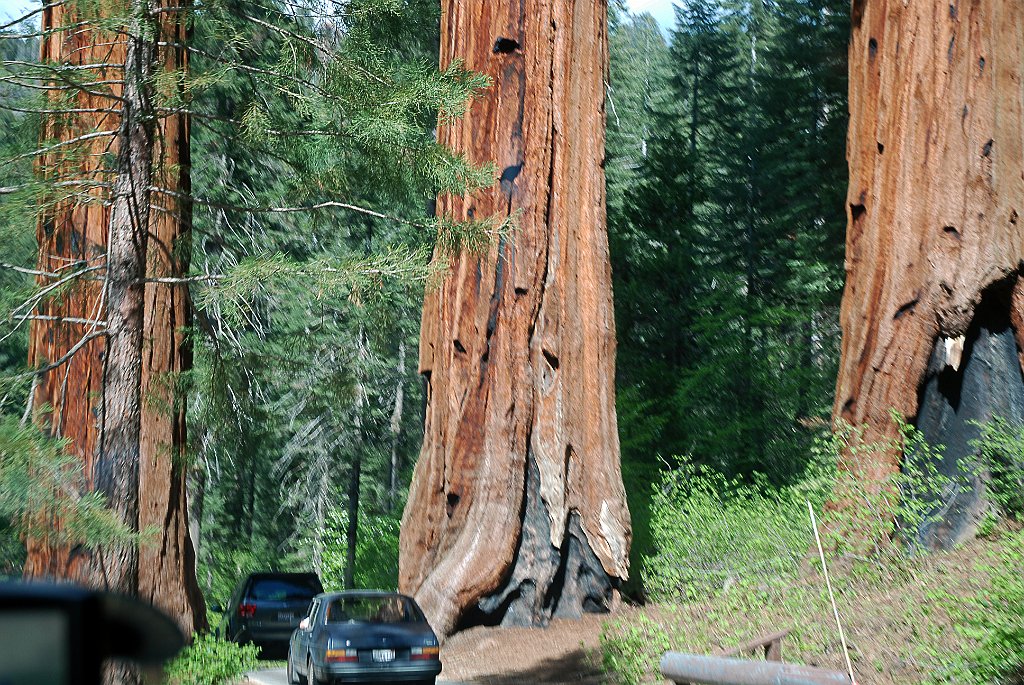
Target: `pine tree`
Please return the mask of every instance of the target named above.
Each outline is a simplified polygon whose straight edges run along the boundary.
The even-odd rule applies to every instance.
[[[320,418],[340,415],[326,443],[336,450],[355,424],[370,425],[366,399],[354,401],[350,392],[367,367],[342,354],[326,374],[318,374],[325,353],[347,348],[360,319],[383,337],[430,273],[424,246],[437,233],[451,249],[487,230],[485,216],[473,226],[445,222],[443,227],[423,215],[427,197],[490,182],[489,170],[474,168],[433,141],[429,131],[438,114],[454,118],[483,81],[456,66],[441,74],[424,61],[381,45],[382,16],[399,25],[395,3],[352,2],[340,13],[228,2],[205,5],[202,14],[175,7],[66,5],[68,15],[48,7],[45,36],[56,46],[70,16],[84,21],[71,63],[8,63],[11,83],[64,83],[44,115],[42,181],[21,177],[26,208],[43,198],[39,239],[55,240],[60,248],[91,251],[69,279],[71,291],[39,290],[27,303],[33,317],[60,331],[61,356],[37,351],[32,360],[62,362],[32,369],[30,375],[55,378],[61,365],[77,365],[79,376],[104,392],[75,394],[80,411],[47,425],[85,437],[65,445],[83,462],[85,472],[130,532],[163,506],[178,542],[156,546],[178,555],[150,554],[132,538],[82,546],[80,578],[93,581],[89,560],[104,552],[123,569],[117,588],[147,596],[146,579],[188,578],[196,570],[180,535],[185,534],[183,392],[193,389],[194,415],[219,419],[195,435],[195,454],[232,470],[193,471],[192,485],[199,484],[193,533],[220,532],[202,521],[226,511],[232,531],[243,530],[275,559],[300,528],[298,515],[279,520],[282,474],[273,472],[281,450],[293,442],[288,417],[298,415],[283,400],[300,401],[297,368],[314,381],[309,391],[322,394]],[[29,573],[52,571],[66,543],[30,536]],[[352,453],[335,453],[324,495],[331,504]],[[168,592],[170,610],[184,624],[206,618],[175,596]],[[51,217],[71,217],[69,238],[54,237]],[[94,322],[116,327],[117,336],[73,332]],[[76,220],[91,228],[92,242],[77,241]],[[159,425],[172,429],[173,444],[151,437]],[[396,387],[389,362],[375,383]],[[200,364],[188,370],[188,345],[195,342]],[[237,557],[238,543],[210,553]],[[188,153],[201,162],[189,183]],[[52,338],[37,324],[37,349]],[[196,328],[189,328],[188,301],[196,307]],[[384,480],[390,458],[374,471],[374,479]],[[95,141],[118,140],[110,155]],[[107,420],[98,428],[86,404]],[[186,127],[189,119],[201,133],[192,140]],[[389,421],[373,419],[374,426],[390,433]],[[113,57],[89,54],[112,45]],[[218,492],[218,480],[241,484]],[[383,497],[373,497],[374,511],[383,510]],[[33,270],[45,282],[55,271]],[[93,100],[113,101],[119,105],[91,106]],[[196,239],[187,239],[193,213]],[[12,162],[40,156],[30,150]],[[155,475],[141,484],[136,473]]]
[[[824,420],[830,400],[839,271],[840,198],[845,178],[841,166],[845,120],[845,36],[840,3],[796,0],[781,3],[719,2],[688,3],[679,8],[670,50],[669,96],[652,102],[656,120],[646,162],[630,176],[608,176],[624,199],[622,206],[611,205],[610,220],[620,342],[619,393],[626,470],[648,480],[659,459],[680,455],[714,466],[728,475],[746,477],[758,472],[779,483],[796,476],[805,464],[808,443]]]

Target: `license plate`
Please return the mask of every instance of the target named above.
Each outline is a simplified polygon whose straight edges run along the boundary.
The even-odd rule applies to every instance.
[[[278,612],[277,617],[278,621],[285,622],[293,622],[296,614],[289,612]]]
[[[372,652],[372,659],[376,662],[390,662],[394,660],[395,656],[395,651],[391,649],[374,649]]]

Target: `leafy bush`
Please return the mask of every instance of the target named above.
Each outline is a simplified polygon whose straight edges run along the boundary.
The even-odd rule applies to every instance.
[[[825,470],[811,469],[805,479],[790,487],[773,488],[760,479],[750,483],[727,479],[705,467],[684,460],[676,469],[664,474],[653,495],[651,526],[657,552],[644,559],[642,571],[647,589],[654,595],[694,598],[723,587],[745,576],[771,580],[794,575],[813,541],[806,504],[809,499],[820,512],[832,481]]]
[[[398,582],[398,548],[400,519],[394,516],[361,514],[359,520],[354,581],[357,588],[396,589]],[[322,582],[326,588],[341,588],[343,584],[347,550],[347,511],[339,508],[329,511],[324,543]]]
[[[167,666],[166,671],[170,685],[223,685],[240,682],[245,673],[258,667],[257,657],[259,650],[255,645],[241,645],[216,638],[208,634],[196,634],[192,644]]]
[[[1019,685],[1024,682],[1024,578],[1019,570],[1024,566],[1024,534],[1018,532],[1011,535],[1000,549],[994,568],[978,569],[982,575],[992,573],[991,582],[972,597],[960,598],[953,604],[952,614],[959,627],[959,632],[972,648],[954,657],[952,663],[940,670],[941,674],[933,679],[932,683],[956,683],[964,685],[1006,684]]]
[[[996,416],[990,423],[976,423],[980,430],[980,435],[971,445],[978,451],[979,459],[978,468],[987,483],[989,495],[994,503],[1004,515],[1019,517],[1024,511],[1024,424],[1011,422]]]
[[[613,674],[617,682],[623,685],[637,685],[644,681],[647,673],[655,669],[658,659],[662,653],[670,648],[669,637],[659,625],[641,614],[635,621],[621,621],[611,626],[606,625],[601,635],[601,648],[602,666],[605,672]]]
[[[651,532],[657,550],[643,559],[642,572],[647,589],[657,596],[694,598],[727,586],[740,579],[754,578],[773,583],[794,576],[814,541],[808,518],[807,501],[821,514],[825,501],[831,497],[843,505],[824,512],[822,529],[830,548],[841,554],[863,552],[864,543],[872,545],[874,554],[903,557],[907,551],[918,552],[918,532],[939,521],[951,499],[969,484],[970,468],[953,477],[938,472],[944,446],[928,444],[921,432],[893,414],[902,439],[868,442],[861,431],[844,424],[816,440],[804,477],[791,486],[773,487],[757,474],[748,482],[727,478],[707,468],[682,459],[678,467],[664,474],[654,493],[651,506]],[[903,467],[880,482],[859,472],[859,465],[877,463],[881,452],[902,452]],[[1004,454],[1016,448],[1024,455],[1024,441],[1015,442],[1003,427],[997,434],[1002,440],[985,442],[989,454]],[[1019,492],[1012,481],[999,490],[1008,498]],[[901,540],[901,545],[880,544],[891,539]],[[841,456],[847,468],[836,468]]]
[[[900,558],[909,553],[923,552],[919,542],[921,534],[929,527],[939,524],[956,496],[970,486],[972,468],[966,461],[958,474],[947,475],[939,471],[945,446],[929,444],[923,434],[894,411],[892,417],[900,436],[897,440],[866,441],[862,429],[840,423],[835,432],[821,440],[817,449],[818,458],[837,464],[842,460],[844,468],[834,470],[833,499],[841,505],[828,511],[823,525],[828,531],[830,546],[839,553],[862,554],[866,544],[875,556],[884,555]],[[890,459],[886,451],[902,456],[900,469],[879,480],[877,474],[865,472]],[[891,540],[899,541],[899,545],[883,544]]]

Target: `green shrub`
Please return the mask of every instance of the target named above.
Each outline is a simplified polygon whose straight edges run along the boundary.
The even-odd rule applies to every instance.
[[[166,671],[170,685],[223,685],[240,682],[245,673],[258,667],[257,657],[259,650],[255,645],[241,645],[216,638],[208,634],[196,634],[192,644],[167,666]]]
[[[978,451],[979,460],[978,467],[980,474],[986,481],[989,495],[1002,514],[1018,518],[1024,511],[1024,424],[1011,422],[996,416],[990,423],[976,423],[980,430],[980,436],[970,444]]]
[[[947,475],[938,471],[946,447],[929,443],[921,432],[894,411],[891,415],[900,437],[892,440],[867,441],[862,429],[841,423],[834,432],[820,440],[816,449],[817,459],[837,465],[841,459],[845,468],[833,470],[832,500],[841,503],[827,512],[822,526],[827,533],[829,547],[837,553],[859,555],[869,551],[876,557],[889,556],[899,559],[910,553],[925,552],[920,543],[921,534],[929,527],[939,524],[956,496],[971,486],[973,465],[965,460],[957,474]],[[879,453],[892,453],[900,458],[900,469],[881,479],[869,471],[893,456]],[[884,544],[890,540],[899,541],[897,545]]]
[[[956,683],[964,685],[979,685],[998,684],[1019,685],[1024,682],[1024,576],[1020,573],[1024,565],[1024,533],[1018,532],[1011,535],[1000,548],[994,567],[978,569],[979,574],[992,573],[991,582],[973,596],[959,599],[953,604],[951,613],[959,627],[958,631],[966,643],[974,646],[955,656],[931,683]]]
[[[648,673],[657,672],[659,655],[670,649],[669,637],[659,625],[644,616],[640,615],[636,619],[619,621],[612,625],[605,625],[601,635],[601,650],[602,666],[605,672],[611,674],[620,685],[637,685],[645,680]]]
[[[372,589],[396,589],[398,582],[398,545],[400,520],[397,516],[361,514],[359,520],[354,581],[357,588]],[[324,542],[322,581],[325,588],[342,588],[347,557],[347,510],[337,508],[328,513]]]
[[[642,572],[646,588],[655,596],[694,598],[722,588],[741,578],[753,577],[773,581],[794,575],[813,542],[806,503],[809,499],[819,511],[829,491],[831,479],[824,470],[812,469],[804,480],[793,486],[774,489],[760,479],[751,483],[729,480],[705,467],[683,461],[676,469],[664,474],[653,495],[651,509],[651,528],[657,551],[643,560]]]
[[[651,501],[651,532],[655,551],[642,559],[641,570],[647,590],[657,597],[700,597],[747,579],[772,584],[793,577],[815,542],[808,515],[807,501],[821,514],[825,500],[833,497],[844,505],[824,513],[821,529],[829,548],[840,554],[863,554],[865,542],[873,547],[874,555],[904,557],[907,550],[918,552],[918,532],[939,520],[949,501],[969,483],[970,468],[953,477],[938,472],[944,446],[930,445],[919,431],[894,414],[901,440],[866,441],[861,431],[844,425],[816,440],[804,477],[791,486],[774,487],[755,474],[750,481],[731,480],[705,467],[684,459],[658,482]],[[856,465],[877,463],[881,452],[903,452],[903,467],[880,483],[859,472]],[[1020,450],[1024,455],[1024,440],[1014,442],[1003,427],[998,434],[1003,440],[986,442],[990,454]],[[841,456],[849,467],[842,470],[835,468]],[[999,491],[1016,494],[1021,489],[1008,486]],[[879,544],[890,539],[900,539],[901,545]]]

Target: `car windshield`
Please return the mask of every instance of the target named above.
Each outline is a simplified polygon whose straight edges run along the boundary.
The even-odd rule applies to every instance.
[[[423,621],[422,615],[416,606],[407,598],[397,595],[385,595],[383,596],[342,597],[331,601],[328,607],[326,619],[328,623],[341,623],[351,621],[381,623],[414,623]]]
[[[321,591],[314,579],[302,579],[264,578],[254,580],[249,595],[252,600],[261,601],[289,601],[308,600]]]

